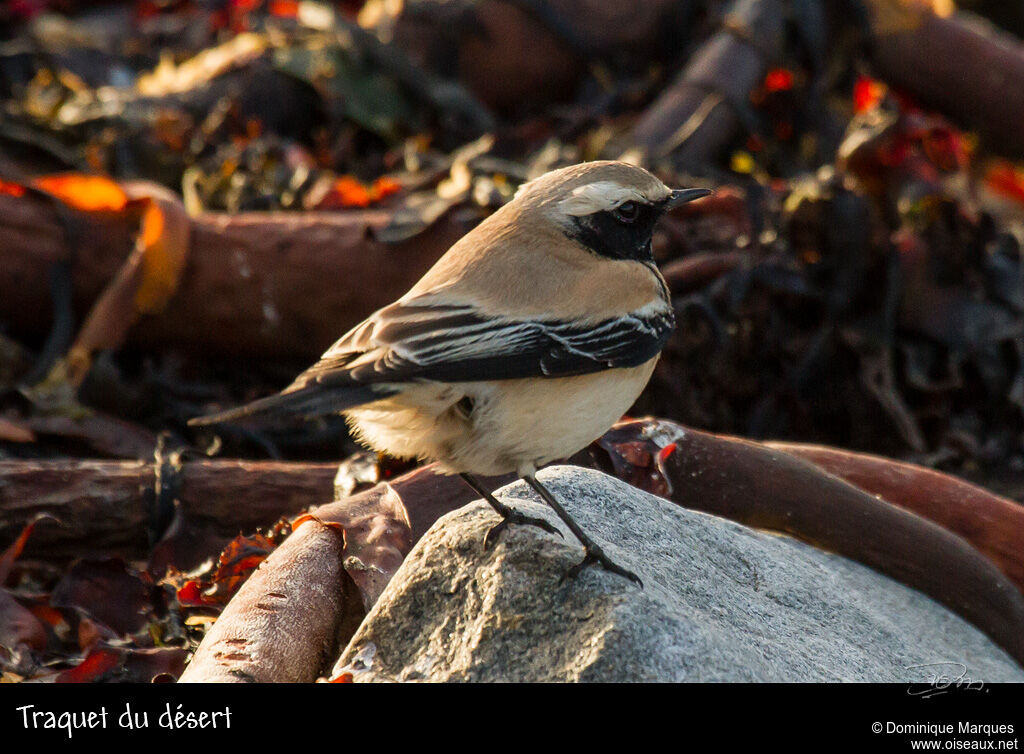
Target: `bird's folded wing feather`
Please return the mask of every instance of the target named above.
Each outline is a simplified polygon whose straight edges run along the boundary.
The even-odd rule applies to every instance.
[[[593,323],[538,319],[517,319],[489,316],[473,305],[418,302],[414,299],[385,307],[336,343],[318,362],[299,376],[286,392],[312,388],[427,381],[454,382],[581,375],[611,368],[638,366],[659,354],[673,327],[672,310],[664,303]]]
[[[189,424],[204,425],[254,418],[310,418],[332,414],[395,393],[403,382],[462,382],[537,377],[563,377],[643,364],[659,354],[673,327],[673,315],[665,303],[590,324],[549,319],[514,319],[489,315],[472,305],[412,299],[387,306],[348,333],[282,392],[221,413],[191,420]]]

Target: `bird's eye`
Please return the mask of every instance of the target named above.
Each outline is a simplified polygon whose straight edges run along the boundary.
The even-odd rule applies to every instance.
[[[631,223],[635,221],[639,215],[639,206],[637,202],[631,201],[627,201],[614,209],[613,214],[618,221],[625,223]]]

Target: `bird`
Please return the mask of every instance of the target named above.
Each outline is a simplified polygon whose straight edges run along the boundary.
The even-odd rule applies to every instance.
[[[585,556],[563,576],[569,579],[593,564],[643,585],[638,576],[613,562],[536,478],[537,468],[581,450],[604,433],[630,408],[645,387],[675,324],[669,290],[653,259],[652,236],[656,222],[667,210],[712,193],[706,188],[671,189],[646,169],[619,161],[591,161],[556,169],[524,183],[510,200],[455,243],[408,292],[348,331],[282,392],[230,410],[189,420],[194,427],[261,418],[344,416],[355,438],[379,453],[436,462],[441,473],[460,475],[502,518],[485,535],[484,546],[489,549],[509,524],[531,525],[562,535],[544,518],[528,516],[499,501],[477,477],[516,473],[549,505],[583,546]]]

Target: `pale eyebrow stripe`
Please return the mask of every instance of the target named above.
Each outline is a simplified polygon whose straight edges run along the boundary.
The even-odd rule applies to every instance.
[[[570,197],[560,202],[559,208],[568,215],[583,216],[612,209],[628,201],[652,202],[661,200],[668,196],[667,188],[656,197],[649,197],[634,187],[627,187],[612,181],[600,181],[575,188]]]

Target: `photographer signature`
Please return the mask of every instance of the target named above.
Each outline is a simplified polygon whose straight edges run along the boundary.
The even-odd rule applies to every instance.
[[[913,683],[908,686],[907,693],[912,696],[916,696],[926,699],[953,691],[984,691],[984,681],[971,679],[967,674],[967,666],[957,662],[935,662],[915,665],[905,666],[906,670],[931,670],[931,676],[927,681],[919,683]]]

